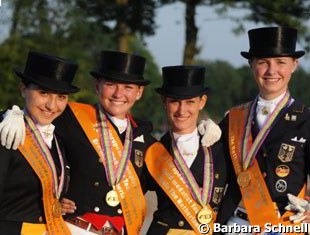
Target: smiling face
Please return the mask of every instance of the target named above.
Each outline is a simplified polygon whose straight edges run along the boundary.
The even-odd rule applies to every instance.
[[[172,127],[172,132],[179,134],[185,134],[192,133],[195,129],[197,125],[197,122],[200,110],[202,110],[206,103],[207,98],[206,94],[201,97],[196,97],[189,99],[176,99],[168,97],[163,98],[164,104],[166,109],[167,115]]]
[[[292,74],[296,69],[298,64],[298,60],[291,57],[277,57],[273,58],[253,58],[250,63],[252,71],[253,71],[257,85],[258,85],[261,97],[265,99],[273,99],[284,93],[288,89],[288,85]]]
[[[143,92],[144,88],[143,86],[139,86],[135,84],[126,84],[107,81],[101,79],[97,81],[96,86],[96,91],[98,95],[99,101],[103,108],[111,115],[120,119],[124,119],[131,108],[135,103],[138,100],[142,97]]]
[[[25,104],[27,110],[31,116],[38,124],[43,125],[47,125],[49,124],[60,115],[61,115],[65,108],[68,102],[68,94],[59,94],[50,92],[43,89],[35,85],[31,84],[26,86],[22,83],[20,88],[22,96],[25,98]]]

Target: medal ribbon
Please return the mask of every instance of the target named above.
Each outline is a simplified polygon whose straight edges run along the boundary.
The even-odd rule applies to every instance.
[[[146,208],[145,199],[143,194],[138,176],[131,161],[129,160],[126,170],[119,183],[115,187],[115,191],[117,192],[123,214],[125,221],[125,225],[128,235],[133,235],[142,234],[140,232],[146,212]],[[69,102],[69,106],[73,113],[77,121],[78,121],[86,135],[89,142],[97,154],[99,158],[103,160],[103,167],[106,168],[104,160],[103,151],[101,141],[101,133],[99,129],[101,124],[98,121],[99,117],[97,105],[95,106],[78,103]],[[109,121],[107,122],[111,139],[110,142],[114,158],[118,161],[122,158],[123,144],[117,132]],[[130,123],[133,127],[134,124],[131,120]],[[130,115],[127,116],[130,121]]]
[[[64,162],[63,157],[61,152],[56,137],[55,139],[57,151],[60,160],[61,166],[61,171],[60,180],[58,181],[57,171],[55,165],[54,161],[50,152],[40,132],[36,126],[36,125],[26,110],[25,115],[26,125],[32,131],[30,132],[39,148],[41,156],[43,156],[44,159],[47,163],[52,172],[53,178],[53,192],[56,198],[59,199],[64,185]]]
[[[242,151],[242,159],[243,170],[245,170],[252,164],[255,157],[257,153],[270,131],[272,126],[274,125],[278,116],[278,115],[281,111],[281,109],[283,113],[286,109],[282,109],[289,106],[287,105],[291,102],[290,93],[287,91],[283,98],[280,101],[274,110],[270,115],[259,132],[254,141],[252,145],[248,144],[251,142],[251,124],[254,116],[256,104],[258,97],[254,100],[251,106],[250,113],[247,120],[245,131],[245,137],[243,138]]]
[[[110,142],[111,137],[109,128],[108,127],[108,120],[106,115],[103,111],[101,106],[98,103],[97,108],[98,118],[99,126],[98,124],[101,142],[101,147],[103,154],[104,160],[107,166],[105,168],[106,173],[108,182],[110,186],[114,186],[119,183],[127,167],[130,157],[131,153],[133,136],[133,132],[131,124],[127,117],[127,128],[126,130],[124,146],[121,157],[120,162],[117,167],[116,171],[114,170],[112,146]]]
[[[181,154],[177,146],[171,131],[171,140],[172,150],[175,157],[174,160],[175,164],[183,178],[186,184],[189,188],[192,195],[195,200],[200,203],[201,206],[204,207],[208,204],[211,198],[211,194],[213,187],[213,177],[214,173],[212,157],[212,153],[210,149],[203,147],[204,155],[204,166],[203,183],[203,187],[201,191],[194,177]]]

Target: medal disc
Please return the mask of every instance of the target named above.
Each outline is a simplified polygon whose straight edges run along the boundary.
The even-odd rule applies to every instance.
[[[61,215],[62,214],[61,209],[61,203],[57,200],[55,200],[55,203],[53,205],[53,216],[57,218],[59,218]]]
[[[244,171],[242,173],[241,171],[238,175],[237,180],[238,185],[242,188],[244,188],[248,186],[250,182],[251,178],[250,180],[250,176],[248,172]]]
[[[120,204],[117,193],[115,190],[110,190],[106,195],[106,199],[105,197],[106,202],[109,206],[114,207],[118,206]]]
[[[197,217],[197,219],[199,223],[203,224],[207,224],[211,222],[213,218],[212,215],[212,211],[207,208],[203,208],[198,212]]]

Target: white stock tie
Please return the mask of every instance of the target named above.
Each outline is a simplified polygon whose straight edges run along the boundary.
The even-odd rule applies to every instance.
[[[256,110],[256,118],[259,129],[261,129],[270,115],[274,110],[276,108],[277,104],[281,99],[284,96],[282,95],[272,100],[266,100],[260,97],[258,98]]]
[[[110,116],[110,118],[111,120],[118,129],[120,134],[122,134],[127,128],[127,119],[121,119],[114,117]]]
[[[45,142],[51,150],[52,146],[53,135],[55,127],[53,124],[49,124],[47,125],[37,125],[38,128]]]
[[[195,131],[189,134],[180,135],[175,133],[173,133],[177,146],[187,165],[189,167],[191,166],[197,154],[197,152],[199,148],[199,135],[196,127]]]

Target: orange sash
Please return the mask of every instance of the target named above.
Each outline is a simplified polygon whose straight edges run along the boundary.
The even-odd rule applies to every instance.
[[[28,223],[24,223],[22,224],[21,235],[42,235],[46,234],[47,228],[46,229],[46,224],[40,224]]]
[[[46,220],[46,223],[48,234],[55,235],[67,235],[71,234],[66,225],[62,217],[63,216],[55,217],[53,215],[53,211],[54,205],[58,202],[53,193],[53,183],[52,178],[53,180],[52,172],[44,158],[40,155],[40,151],[41,152],[28,128],[26,128],[26,135],[25,142],[23,146],[19,146],[19,150],[35,172],[41,182],[43,198],[43,202],[44,212]]]
[[[197,220],[197,215],[202,208],[203,207],[193,199],[189,190],[181,175],[176,167],[170,154],[166,149],[161,143],[158,142],[151,145],[147,151],[146,158],[146,164],[149,171],[152,176],[165,192],[178,209],[188,222],[196,234],[201,234],[198,229],[200,224]],[[208,204],[207,208],[212,211],[212,220],[209,224],[212,232],[213,229],[213,224],[216,218],[216,215],[212,209]],[[213,234],[211,232],[204,234]]]
[[[284,225],[297,225],[290,222],[288,217],[294,214],[294,213],[286,211],[280,219],[277,214],[276,209],[270,195],[263,176],[260,170],[257,160],[255,159],[252,166],[249,167],[246,171],[249,175],[251,180],[248,186],[244,187],[240,187],[244,204],[248,215],[249,221],[251,225],[258,225],[262,228],[264,228],[265,223],[270,223],[277,226],[280,222]],[[242,152],[242,146],[244,130],[249,112],[250,103],[236,107],[230,110],[229,115],[229,146],[231,159],[237,176],[242,171],[242,166],[240,161]],[[298,196],[299,197],[305,197],[305,186],[304,186]]]
[[[145,217],[146,211],[146,205],[145,200],[138,177],[130,161],[123,177],[121,181],[117,184],[115,189],[118,195],[121,205],[125,221],[127,231],[129,235],[135,235],[139,234]],[[75,116],[82,127],[90,142],[100,158],[103,159],[103,155],[100,143],[100,138],[97,125],[96,110],[93,106],[84,104],[70,102],[69,105]],[[123,145],[117,133],[109,121],[108,126],[111,133],[115,141],[112,144],[112,148],[113,154],[117,161],[120,162],[121,153],[123,149]]]

